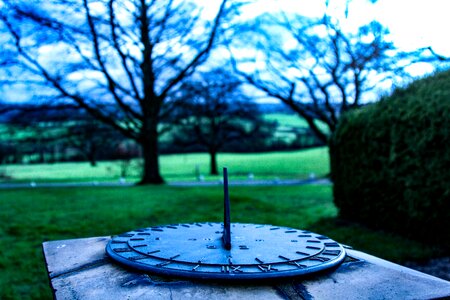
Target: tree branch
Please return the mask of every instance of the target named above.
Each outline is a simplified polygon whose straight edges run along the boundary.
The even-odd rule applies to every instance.
[[[212,27],[207,44],[204,49],[198,52],[196,56],[173,78],[169,82],[165,88],[161,91],[160,97],[165,98],[169,91],[183,79],[189,71],[193,71],[203,57],[208,54],[212,47],[219,28],[220,22],[225,10],[225,6],[228,0],[222,0],[219,10],[215,18],[213,27]]]

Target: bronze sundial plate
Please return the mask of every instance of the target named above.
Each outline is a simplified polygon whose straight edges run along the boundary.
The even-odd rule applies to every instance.
[[[113,237],[107,246],[106,251],[109,256],[120,263],[138,269],[161,275],[202,279],[237,280],[253,280],[273,278],[282,278],[309,274],[337,266],[345,259],[345,250],[341,245],[325,236],[302,230],[270,225],[231,223],[231,249],[227,250],[223,245],[223,233],[224,227],[222,223],[192,223],[170,225],[146,228],[132,231]]]

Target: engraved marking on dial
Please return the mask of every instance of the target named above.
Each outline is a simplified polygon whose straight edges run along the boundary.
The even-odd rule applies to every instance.
[[[304,268],[307,266],[305,265],[299,264],[298,262],[292,261],[293,262],[288,262],[289,265],[294,265],[298,267],[299,268]]]
[[[281,228],[277,227],[273,227],[275,228],[270,228],[270,230],[279,230]]]
[[[262,264],[264,263],[261,259],[257,258],[255,258],[256,261]]]
[[[316,240],[308,240],[305,242],[312,243],[322,243],[320,241]]]
[[[311,235],[307,234],[300,234],[302,235],[298,235],[298,237],[303,237],[301,238],[308,237],[313,237]]]
[[[324,240],[329,239],[328,237],[324,236],[316,236],[316,238],[320,240]]]
[[[237,272],[241,273],[243,272],[240,268],[240,266],[229,266],[231,267],[231,271],[233,272]]]
[[[327,242],[329,243],[325,243],[323,244],[327,247],[339,247],[339,244],[335,242]]]
[[[181,224],[181,226],[188,228],[190,228],[190,226],[186,224]]]
[[[289,261],[292,260],[284,256],[280,255],[278,257],[285,260]]]
[[[144,259],[148,258],[148,257],[140,255],[140,256],[129,257],[128,260],[135,261]]]
[[[275,268],[271,268],[273,267],[269,264],[267,265],[258,265],[258,268],[263,272],[277,271],[279,270]]]
[[[326,250],[321,253],[323,255],[337,256],[342,252],[339,250]]]
[[[145,232],[139,232],[141,233],[137,233],[137,235],[144,236],[148,236],[152,234]]]
[[[225,266],[221,266],[221,272],[230,273],[230,266],[226,265]]]
[[[329,258],[316,256],[317,257],[313,257],[309,259],[311,260],[315,260],[323,262],[329,261],[330,260]]]
[[[172,261],[165,261],[167,262],[162,262],[155,265],[158,267],[162,267],[168,265],[172,263]]]
[[[197,268],[200,267],[200,264],[197,264],[196,266],[192,268],[192,271],[196,271]]]
[[[289,230],[285,231],[285,233],[295,233],[298,231],[296,230]]]
[[[178,255],[175,255],[169,258],[171,260],[172,260],[179,257],[180,255],[181,254],[176,254]]]
[[[114,252],[119,253],[128,252],[132,252],[133,250],[129,248],[117,248],[113,249]]]
[[[143,238],[131,238],[130,241],[142,241],[145,239]]]
[[[133,248],[145,247],[148,245],[146,244],[142,244],[138,245],[134,245]]]
[[[168,226],[166,226],[166,228],[177,229],[179,229],[177,227],[170,225]]]
[[[306,256],[310,256],[312,254],[304,253],[306,252],[296,251],[296,253],[302,255]]]
[[[114,244],[126,244],[127,242],[128,241],[124,241],[112,240],[111,243]]]
[[[248,246],[244,245],[239,245],[239,249],[242,250],[249,250]]]
[[[160,250],[153,250],[155,251],[147,252],[147,254],[154,254],[160,252]]]
[[[152,231],[157,231],[162,232],[165,230],[158,228],[151,228]]]
[[[291,240],[291,242],[298,242],[298,240]]]
[[[310,246],[305,247],[308,249],[320,250],[321,248],[320,247]]]
[[[207,245],[207,247],[205,248],[210,249],[217,249],[217,246],[213,245]]]
[[[131,237],[135,235],[133,234],[120,234],[122,235],[118,235],[118,237]]]

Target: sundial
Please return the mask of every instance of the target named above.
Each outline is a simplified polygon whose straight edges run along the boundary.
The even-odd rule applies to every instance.
[[[107,245],[106,252],[113,259],[120,263],[129,267],[156,274],[166,276],[216,280],[253,280],[302,276],[335,267],[343,261],[346,255],[344,246],[325,236],[304,230],[264,224],[230,223],[230,205],[228,193],[228,184],[227,169],[224,167],[224,223],[207,222],[163,225],[133,230],[113,237]]]

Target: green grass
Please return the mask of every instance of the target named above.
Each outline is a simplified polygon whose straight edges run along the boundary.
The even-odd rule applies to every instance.
[[[240,154],[222,153],[218,155],[218,166],[227,166],[230,174],[230,179],[246,178],[249,173],[253,173],[255,179],[270,178],[306,178],[312,173],[319,177],[324,176],[329,173],[329,167],[328,148],[323,147],[299,151],[250,154]],[[73,182],[84,181],[114,181],[119,179],[123,162],[117,161],[115,162],[99,162],[97,167],[91,167],[88,162],[74,163],[0,165],[0,171],[11,177],[10,182],[44,182],[67,181]],[[218,176],[209,176],[209,156],[204,153],[164,155],[160,157],[161,172],[166,181],[195,180],[195,168],[199,167],[200,173],[204,175],[206,180],[218,180]],[[127,179],[131,181],[137,181],[141,170],[139,161],[134,160],[127,170],[129,175]]]
[[[266,120],[271,121],[277,122],[280,126],[293,127],[308,127],[308,125],[306,121],[298,116],[297,114],[275,113],[271,113],[269,114],[265,114],[264,117]]]
[[[278,123],[279,127],[286,128],[307,128],[309,127],[307,123],[304,119],[299,117],[298,115],[294,113],[290,114],[284,113],[270,113],[272,114],[268,114],[264,115],[264,118],[269,121],[275,121]],[[318,125],[322,130],[327,131],[329,130],[328,126],[322,122],[318,121],[316,121]]]
[[[222,217],[222,194],[221,187],[206,187],[179,188],[167,186],[136,186],[130,187],[43,188],[8,190],[0,190],[0,242],[2,250],[0,257],[0,299],[27,299],[50,298],[51,294],[45,269],[41,248],[42,241],[118,234],[129,230],[153,225],[185,222],[220,221]],[[390,234],[371,230],[354,224],[343,223],[335,218],[337,213],[333,204],[330,186],[276,186],[274,187],[233,187],[230,191],[233,222],[245,222],[273,224],[308,229],[327,235],[340,242],[354,246],[358,249],[395,261],[426,258],[439,254],[440,250]]]

